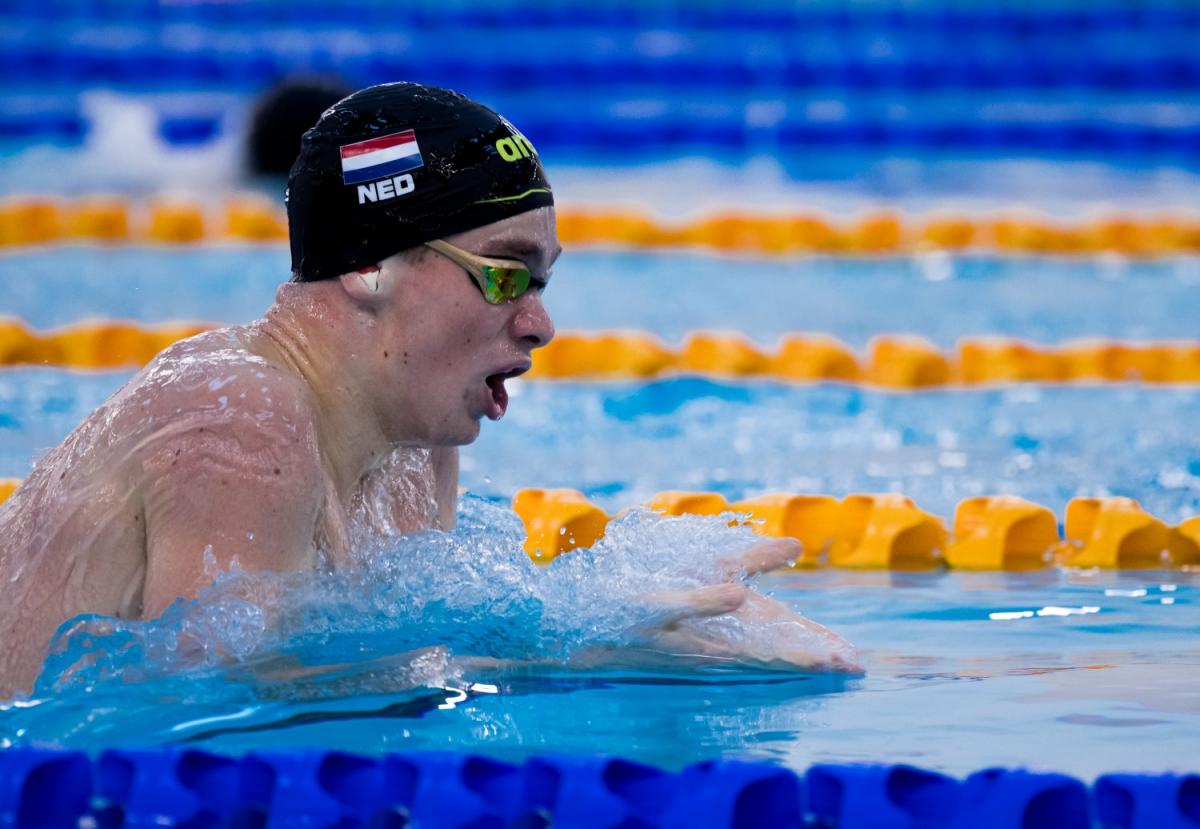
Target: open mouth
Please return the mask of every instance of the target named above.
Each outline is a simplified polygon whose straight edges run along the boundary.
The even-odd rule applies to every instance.
[[[507,408],[509,397],[505,385],[505,381],[525,373],[529,367],[525,365],[510,370],[489,375],[485,380],[489,390],[489,397],[485,413],[490,420],[497,421],[503,417]]]

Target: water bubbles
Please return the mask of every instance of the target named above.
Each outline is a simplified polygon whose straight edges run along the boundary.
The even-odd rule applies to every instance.
[[[192,601],[177,601],[158,620],[134,621],[92,616],[72,620],[57,636],[38,687],[57,694],[138,685],[151,695],[188,677],[201,682],[193,693],[213,694],[208,680],[247,684],[265,694],[286,680],[289,695],[297,692],[297,665],[304,665],[304,694],[326,695],[388,680],[446,686],[459,660],[476,657],[516,664],[568,664],[620,659],[625,648],[644,649],[647,635],[667,618],[684,619],[676,627],[689,646],[696,643],[754,657],[778,649],[778,636],[793,637],[797,650],[817,652],[826,645],[813,632],[786,619],[755,624],[729,615],[743,600],[768,601],[737,583],[723,585],[728,560],[758,539],[747,527],[729,527],[724,517],[662,517],[644,510],[633,510],[611,521],[606,536],[595,547],[563,554],[546,566],[535,564],[522,548],[524,533],[519,521],[509,509],[469,495],[464,502],[457,531],[361,539],[355,566],[332,573],[251,573],[233,565],[223,574],[211,545],[203,550],[204,574],[215,582]],[[697,614],[690,606],[692,591],[720,585],[736,592],[738,599]]]

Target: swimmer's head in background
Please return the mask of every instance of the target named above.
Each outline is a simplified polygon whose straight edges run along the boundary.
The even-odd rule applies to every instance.
[[[488,108],[454,92],[415,83],[393,83],[366,88],[334,104],[305,135],[289,178],[287,202],[294,282],[329,279],[374,264],[400,251],[554,203],[551,191],[533,145],[509,122]]]
[[[293,77],[285,80],[265,92],[255,103],[251,115],[246,148],[246,160],[249,173],[260,176],[287,176],[299,150],[303,133],[312,126],[326,109],[351,93],[353,89],[335,78],[310,77]]]

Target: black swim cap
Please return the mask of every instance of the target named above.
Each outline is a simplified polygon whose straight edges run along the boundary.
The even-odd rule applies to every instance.
[[[363,89],[334,104],[302,138],[300,153],[289,174],[287,204],[294,281],[329,279],[376,263],[402,250],[554,203],[534,146],[509,122],[490,109],[455,92],[414,83],[390,83]]]

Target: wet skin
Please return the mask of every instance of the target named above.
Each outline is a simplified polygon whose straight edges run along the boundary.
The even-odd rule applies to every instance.
[[[475,440],[483,417],[502,417],[507,400],[500,380],[529,368],[531,352],[553,338],[553,325],[536,290],[501,305],[490,305],[459,266],[426,247],[394,255],[373,269],[315,283],[282,285],[265,317],[251,324],[202,334],[166,349],[43,458],[0,513],[0,697],[30,689],[57,626],[74,615],[93,613],[129,618],[154,618],[179,598],[192,598],[221,571],[290,571],[352,566],[356,538],[454,526],[459,447]],[[734,612],[752,618],[786,618],[819,630],[838,654],[853,653],[836,636],[737,583],[749,571],[773,569],[799,553],[786,542],[773,542],[748,550],[746,560],[729,565],[729,584],[691,594],[648,598],[664,607],[661,647],[738,658],[735,647],[690,636],[683,620]],[[524,261],[536,278],[545,278],[559,251],[552,208],[541,208],[446,239],[473,254]],[[785,644],[743,656],[750,661],[853,669],[853,659],[797,651]]]

